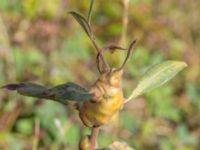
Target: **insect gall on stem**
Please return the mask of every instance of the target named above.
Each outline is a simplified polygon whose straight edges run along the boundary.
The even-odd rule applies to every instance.
[[[132,51],[136,42],[136,40],[134,40],[129,46],[127,55],[122,65],[118,68],[117,69],[113,68],[109,71],[105,72],[100,72],[100,76],[98,79],[91,88],[89,92],[94,93],[94,97],[89,101],[84,102],[79,111],[79,115],[82,121],[87,127],[91,127],[93,132],[92,131],[91,138],[91,145],[93,149],[95,146],[95,142],[94,142],[97,137],[99,130],[98,128],[103,125],[107,124],[117,116],[124,103],[124,96],[123,94],[121,82],[123,73],[123,69],[125,65],[130,57],[132,53]],[[97,56],[98,61],[97,66],[97,67],[101,65],[100,64],[101,59]]]
[[[81,138],[79,145],[79,150],[94,150],[96,147],[98,134],[101,126],[107,124],[108,124],[118,117],[120,111],[125,103],[131,100],[153,88],[157,87],[163,84],[174,76],[182,69],[187,66],[184,62],[176,61],[167,61],[161,64],[154,67],[147,74],[138,84],[138,85],[133,91],[129,98],[125,98],[122,89],[121,80],[122,82],[123,69],[132,55],[133,50],[137,40],[133,40],[128,48],[123,48],[119,46],[115,45],[110,45],[103,47],[99,46],[95,39],[95,37],[90,26],[90,21],[92,8],[94,0],[91,1],[90,9],[88,13],[88,18],[86,19],[82,16],[76,12],[69,12],[81,26],[91,41],[92,45],[93,45],[97,52],[96,61],[97,68],[100,74],[97,80],[88,90],[75,83],[71,82],[66,83],[49,88],[38,84],[32,83],[28,83],[8,84],[1,87],[10,90],[15,90],[22,95],[44,99],[53,100],[61,103],[65,105],[68,105],[70,101],[75,102],[75,106],[79,113],[80,118],[84,125],[92,129],[91,135],[87,135]],[[127,51],[127,55],[124,61],[120,67],[116,68],[111,68],[104,57],[104,53],[107,52],[113,53],[117,50]]]

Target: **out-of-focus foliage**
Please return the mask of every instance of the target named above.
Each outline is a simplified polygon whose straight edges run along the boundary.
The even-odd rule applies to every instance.
[[[134,150],[134,149],[130,147],[124,142],[120,142],[116,141],[117,142],[113,142],[109,147],[110,148],[105,148],[101,150]]]
[[[168,84],[128,103],[122,113],[118,124],[113,127],[105,127],[103,132],[99,138],[100,147],[106,147],[114,141],[125,141],[132,147],[139,150],[145,149],[152,150],[195,150],[200,149],[200,57],[200,21],[199,17],[200,11],[200,1],[196,0],[167,0],[169,1],[162,0],[158,1],[154,0],[130,0],[128,13],[129,19],[126,43],[120,43],[121,36],[123,29],[122,23],[123,11],[123,0],[112,1],[100,0],[95,2],[93,13],[91,17],[91,21],[92,29],[98,38],[98,42],[105,44],[119,43],[124,47],[134,39],[138,40],[137,46],[131,59],[125,69],[123,85],[127,97],[136,85],[140,77],[150,66],[168,59],[182,60],[187,62],[188,67]],[[89,5],[87,0],[80,1],[64,0],[0,0],[0,85],[14,82],[29,81],[37,81],[37,83],[45,84],[50,86],[72,81],[79,83],[86,86],[92,84],[96,79],[98,75],[95,63],[96,52],[92,48],[87,36],[77,23],[67,12],[77,10],[81,13],[87,14]],[[76,149],[78,144],[83,125],[81,124],[76,111],[70,108],[67,108],[58,103],[49,101],[42,102],[37,99],[28,98],[1,90],[0,93],[0,149],[18,150],[25,149]],[[122,59],[123,55],[119,52],[115,57],[108,56],[112,65],[119,64],[118,61]],[[84,128],[84,133],[87,134],[88,130]]]

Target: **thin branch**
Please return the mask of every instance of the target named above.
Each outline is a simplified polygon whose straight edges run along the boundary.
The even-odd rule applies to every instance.
[[[123,68],[132,54],[132,51],[135,45],[136,41],[135,39],[130,45],[128,49],[128,53],[123,63],[120,68],[117,69],[119,70],[123,69]]]
[[[92,42],[92,43],[98,52],[97,57],[97,67],[100,73],[102,73],[101,69],[100,68],[100,58],[101,58],[103,65],[102,63],[103,72],[107,72],[109,68],[109,67],[107,63],[104,58],[103,53],[102,47],[101,49],[97,44],[95,40],[95,38],[92,32],[91,31],[91,35],[90,38]],[[90,3],[89,11],[88,12],[87,21],[90,26],[91,15],[93,7],[94,1],[95,0],[91,0]]]
[[[109,45],[103,48],[102,50],[103,54],[105,51],[109,51],[109,52],[113,53],[117,50],[128,50],[125,48],[123,48],[119,46],[112,44],[110,45]],[[100,53],[98,53],[96,59],[97,67],[100,73],[102,73],[102,71],[100,65]]]
[[[122,33],[120,42],[123,46],[124,43],[126,46],[127,29],[128,27],[128,12],[129,4],[129,0],[123,0],[123,6],[124,4],[123,12],[123,16],[122,25],[123,23],[122,28]]]
[[[99,132],[100,127],[94,127],[93,126],[92,131],[90,138],[90,150],[95,150],[97,141],[97,139]]]
[[[108,50],[112,53],[116,50],[127,50],[127,48],[124,48],[120,46],[112,44],[109,45],[103,48],[103,51],[108,51]]]
[[[98,70],[100,73],[103,73],[102,69],[101,71],[100,62],[100,54],[98,53],[96,57],[96,62]]]
[[[92,41],[92,43],[97,51],[98,51],[97,58],[100,57],[102,61],[102,66],[103,64],[102,69],[103,67],[103,72],[105,72],[109,71],[109,66],[105,59],[103,55],[103,49],[98,46],[94,38],[90,40]],[[101,64],[97,64],[98,69],[100,65]],[[99,62],[101,61],[97,60],[98,63],[101,63]]]

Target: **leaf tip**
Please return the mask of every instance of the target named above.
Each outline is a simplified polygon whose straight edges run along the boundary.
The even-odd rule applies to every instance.
[[[188,64],[186,62],[182,62],[183,64],[184,69],[186,67],[188,67]]]
[[[182,61],[175,61],[177,67],[183,69],[187,67],[188,65],[186,62]]]
[[[8,84],[0,87],[0,88],[4,88],[10,90],[16,90],[22,87],[24,87],[24,84],[23,83],[17,84],[13,83],[15,84],[11,83],[13,84]]]
[[[73,12],[75,11],[69,11],[66,13],[71,14],[75,13]]]

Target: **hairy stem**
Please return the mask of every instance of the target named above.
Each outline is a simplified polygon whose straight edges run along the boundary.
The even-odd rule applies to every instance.
[[[97,139],[99,132],[99,127],[94,127],[93,126],[92,131],[90,138],[90,150],[95,150],[96,145],[97,141]]]

